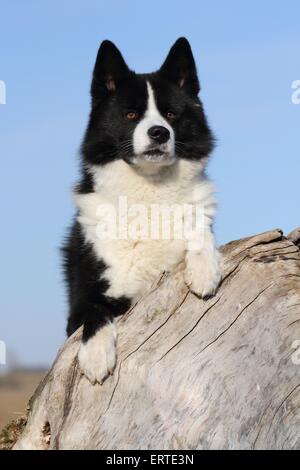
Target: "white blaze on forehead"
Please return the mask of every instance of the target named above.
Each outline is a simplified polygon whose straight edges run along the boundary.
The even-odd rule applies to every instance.
[[[168,142],[161,145],[162,150],[168,153],[174,153],[174,132],[172,128],[168,122],[160,113],[157,107],[156,103],[153,89],[150,83],[147,82],[148,99],[146,112],[141,120],[137,125],[134,131],[133,136],[133,145],[135,153],[138,154],[144,153],[147,150],[148,146],[152,144],[151,140],[148,134],[149,129],[154,126],[162,126],[168,129],[170,133],[170,138]]]
[[[145,114],[145,118],[147,118],[153,120],[154,125],[163,125],[168,128],[170,128],[170,127],[167,122],[161,115],[157,107],[152,86],[149,82],[147,82],[148,100],[148,104],[147,109]]]

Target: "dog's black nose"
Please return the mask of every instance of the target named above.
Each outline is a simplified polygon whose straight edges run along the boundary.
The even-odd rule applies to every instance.
[[[160,144],[164,143],[168,141],[170,137],[170,133],[168,129],[162,126],[157,125],[150,128],[149,127],[148,134],[152,140]]]

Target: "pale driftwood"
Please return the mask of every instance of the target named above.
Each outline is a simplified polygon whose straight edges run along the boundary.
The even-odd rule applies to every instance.
[[[78,350],[81,331],[76,332],[61,349],[51,370],[36,392],[31,402],[27,425],[14,448],[19,449],[280,449],[300,449],[300,355],[294,348],[300,338],[300,252],[297,246],[299,239],[294,231],[290,239],[283,237],[279,229],[252,237],[232,242],[223,247],[225,279],[215,297],[205,301],[188,291],[183,279],[181,266],[169,276],[164,274],[151,291],[124,317],[118,320],[118,364],[114,375],[102,385],[93,386],[79,373],[76,355]]]

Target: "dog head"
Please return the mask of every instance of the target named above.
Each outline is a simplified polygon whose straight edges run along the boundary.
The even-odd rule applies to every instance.
[[[197,160],[207,157],[213,146],[213,138],[206,119],[201,102],[198,97],[200,88],[195,63],[189,43],[185,38],[180,38],[174,44],[161,68],[156,72],[149,74],[138,74],[129,69],[120,52],[112,42],[104,40],[99,49],[94,69],[91,89],[92,107],[89,124],[82,147],[82,152],[86,163],[93,165],[103,165],[117,159],[122,159],[134,168],[146,174],[155,174],[165,167],[174,165],[179,158]]]

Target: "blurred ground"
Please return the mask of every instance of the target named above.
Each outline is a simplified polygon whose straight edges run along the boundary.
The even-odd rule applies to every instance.
[[[41,369],[16,369],[0,376],[0,431],[8,422],[22,417],[26,412],[26,406],[28,401],[32,395],[40,381],[44,376],[47,370]]]

